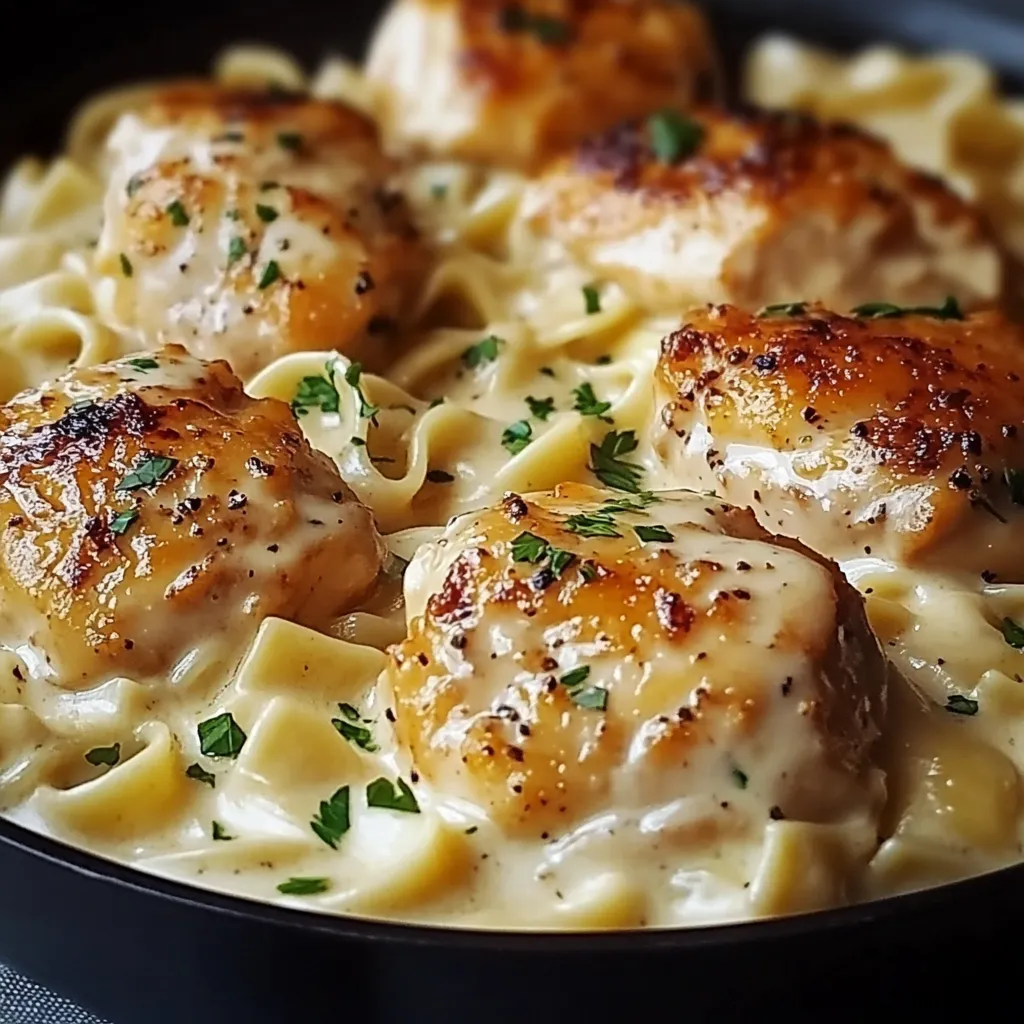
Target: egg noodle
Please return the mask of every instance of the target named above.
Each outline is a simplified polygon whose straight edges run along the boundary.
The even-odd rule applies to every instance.
[[[372,597],[325,634],[269,617],[230,679],[184,662],[161,694],[128,677],[83,690],[61,688],[24,669],[29,650],[8,650],[0,674],[0,796],[10,819],[158,875],[320,911],[484,927],[564,929],[684,925],[800,911],[880,896],[975,873],[1021,858],[1019,770],[1024,756],[1024,655],[1006,642],[999,623],[1024,616],[1024,586],[957,583],[864,557],[842,567],[866,597],[869,619],[895,666],[939,706],[958,694],[996,713],[935,719],[903,685],[890,697],[894,726],[886,755],[890,794],[884,839],[847,826],[772,820],[761,843],[726,849],[719,860],[669,870],[652,862],[632,867],[627,839],[610,859],[577,854],[565,836],[545,843],[505,837],[478,809],[435,792],[403,763],[391,733],[387,695],[375,683],[387,664],[386,648],[406,637],[401,571],[423,543],[439,537],[449,519],[500,501],[507,492],[527,494],[571,482],[594,484],[588,453],[608,432],[605,416],[640,440],[631,458],[652,491],[671,486],[648,440],[656,413],[652,382],[659,341],[678,324],[644,314],[620,288],[559,264],[513,218],[524,184],[519,174],[436,160],[403,171],[402,184],[421,228],[442,253],[419,295],[412,338],[386,376],[352,375],[347,357],[329,349],[286,355],[246,382],[248,394],[293,402],[303,380],[320,377],[338,396],[337,409],[307,408],[299,423],[311,444],[334,460],[343,479],[373,512],[393,558]],[[106,136],[120,115],[147,102],[151,88],[134,87],[93,99],[74,118],[63,155],[49,164],[25,158],[11,170],[0,200],[0,400],[61,374],[140,350],[138,335],[117,317],[112,281],[94,270],[91,255],[101,231]],[[778,41],[756,51],[748,79],[755,99],[858,119],[986,204],[1020,252],[1023,217],[1020,111],[994,97],[977,66],[958,58],[916,63],[891,51],[842,62]],[[372,90],[356,66],[331,58],[310,80],[288,55],[263,48],[234,48],[218,59],[213,76],[224,85],[278,85],[371,110]],[[198,726],[228,713],[245,738],[234,758],[204,758]],[[1011,154],[975,146],[993,120],[1015,125]],[[373,793],[382,777],[397,787],[382,801]]]

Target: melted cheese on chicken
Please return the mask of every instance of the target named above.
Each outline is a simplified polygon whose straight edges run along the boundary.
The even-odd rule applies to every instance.
[[[249,399],[224,363],[202,364],[174,345],[158,353],[67,374],[50,387],[21,394],[0,410],[0,518],[0,644],[19,651],[36,674],[75,689],[117,674],[145,678],[164,676],[201,640],[210,640],[237,658],[266,615],[282,615],[318,627],[366,593],[380,566],[384,549],[370,517],[327,460],[310,448],[283,402]]]
[[[663,408],[655,444],[679,485],[714,489],[729,501],[752,506],[764,527],[794,537],[835,558],[869,555],[892,561],[1020,579],[1024,555],[1014,537],[1022,522],[1019,471],[1024,430],[1024,340],[1020,328],[995,313],[976,314],[964,320],[918,315],[866,318],[843,317],[814,306],[799,315],[752,315],[729,306],[696,313],[663,342],[657,380]]]
[[[386,363],[406,301],[422,270],[424,255],[402,198],[386,185],[392,169],[380,151],[372,123],[340,104],[221,91],[197,85],[167,90],[142,112],[125,115],[111,134],[109,149],[113,163],[105,204],[105,221],[96,256],[96,267],[116,282],[113,305],[120,320],[138,328],[150,346],[179,339],[201,358],[225,358],[246,379],[279,355],[329,345],[338,346],[374,368]]]
[[[378,114],[387,144],[394,150],[528,168],[589,133],[669,103],[687,103],[710,92],[713,82],[712,48],[702,16],[694,7],[657,0],[527,0],[521,4],[496,0],[396,0],[378,28],[368,58],[367,75],[377,89]]]
[[[593,274],[618,282],[646,306],[675,312],[688,303],[727,302],[754,309],[770,303],[809,298],[842,310],[874,299],[909,304],[939,303],[950,293],[971,307],[999,299],[1004,287],[1003,260],[976,211],[936,180],[899,164],[885,144],[846,126],[824,126],[796,114],[734,114],[703,108],[687,117],[663,111],[644,122],[632,121],[584,142],[575,152],[556,160],[527,192],[520,215],[533,233],[554,240]]]
[[[871,755],[883,721],[886,667],[864,618],[861,600],[834,568],[792,544],[780,545],[758,528],[750,514],[684,492],[631,500],[581,485],[563,485],[553,495],[507,496],[500,507],[456,518],[439,541],[422,549],[406,573],[409,638],[395,650],[387,678],[395,699],[396,735],[419,773],[443,792],[473,801],[512,835],[563,834],[591,815],[616,811],[629,823],[670,804],[676,842],[702,849],[742,837],[758,837],[771,819],[835,822],[876,813],[885,790]]]

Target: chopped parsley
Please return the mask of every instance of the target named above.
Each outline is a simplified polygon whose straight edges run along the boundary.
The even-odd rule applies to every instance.
[[[174,200],[165,207],[165,211],[170,217],[171,221],[174,226],[181,227],[187,226],[189,222],[189,216],[182,203],[178,200]]]
[[[146,372],[154,369],[158,369],[159,365],[158,361],[150,357],[140,357],[127,360],[128,364],[140,372]]]
[[[760,318],[780,317],[784,316],[793,317],[797,317],[803,315],[806,311],[807,307],[807,303],[803,302],[791,302],[789,303],[780,303],[768,305],[759,310],[756,316]]]
[[[372,753],[377,751],[380,747],[374,742],[371,730],[361,723],[358,711],[351,704],[342,703],[338,705],[342,718],[332,719],[332,724],[342,737],[368,752]]]
[[[959,715],[972,716],[978,712],[979,706],[979,701],[960,694],[953,694],[948,697],[945,708],[948,712]]]
[[[513,455],[519,454],[531,443],[533,431],[530,423],[524,419],[513,423],[503,431],[501,442],[502,446]]]
[[[165,456],[152,456],[145,459],[140,463],[116,485],[115,490],[121,492],[128,492],[155,486],[174,470],[178,463],[177,459]]]
[[[399,777],[396,789],[387,778],[381,777],[368,784],[366,791],[367,806],[373,808],[380,808],[413,813],[421,813],[417,800],[410,787]]]
[[[369,419],[377,426],[376,416],[381,408],[368,402],[360,384],[363,370],[361,362],[353,362],[346,368],[344,376],[346,383],[355,389],[360,402],[359,417]],[[329,367],[330,371],[333,375],[333,370]]]
[[[312,409],[318,408],[325,413],[337,413],[340,408],[340,396],[333,379],[333,362],[325,365],[325,375],[309,376],[301,379],[291,405],[293,412],[296,416],[303,416]]]
[[[448,185],[443,183],[435,183],[430,186],[430,194],[433,200],[438,201],[442,201],[447,197],[448,191]]]
[[[593,388],[589,382],[585,382],[573,390],[574,401],[573,408],[584,416],[593,416],[598,417],[608,423],[613,421],[604,415],[611,407],[611,402],[598,400]]]
[[[257,285],[258,289],[263,290],[267,288],[282,277],[278,263],[274,260],[270,260],[266,265]]]
[[[303,140],[301,133],[296,132],[279,132],[277,135],[277,141],[281,148],[294,152],[302,148]]]
[[[131,278],[133,275],[133,266],[129,259],[125,253],[120,253],[119,259],[122,272],[125,277]]]
[[[494,335],[490,335],[470,347],[461,354],[462,363],[470,370],[494,361],[498,358],[500,347],[506,344],[504,340]]]
[[[642,468],[624,460],[620,456],[629,454],[639,447],[633,430],[619,432],[614,430],[607,434],[600,445],[590,444],[591,462],[589,468],[602,483],[609,487],[637,494],[640,489],[639,485],[643,474]]]
[[[118,513],[111,521],[109,525],[110,532],[116,536],[123,536],[139,518],[139,512],[134,509],[129,509]]]
[[[532,396],[527,396],[525,400],[532,416],[542,421],[546,421],[555,409],[554,398],[548,397],[539,399]]]
[[[209,785],[211,788],[215,788],[216,778],[214,774],[207,771],[198,763],[193,763],[187,768],[185,773],[187,777],[201,783]]]
[[[278,211],[274,208],[269,206],[256,203],[255,210],[259,219],[265,223],[271,223],[277,219],[279,215]]]
[[[211,826],[212,839],[216,841],[230,841],[237,838],[227,833],[220,823],[213,819]]]
[[[580,666],[562,676],[559,681],[567,689],[570,699],[580,707],[593,710],[606,710],[608,697],[608,691],[601,687],[589,686],[585,685],[590,673],[590,666]]]
[[[622,537],[611,515],[603,511],[591,513],[577,513],[569,516],[566,521],[566,528],[572,532],[584,537],[604,537],[617,538]]]
[[[451,473],[441,469],[432,469],[427,472],[426,477],[427,481],[437,484],[445,484],[454,482],[455,478]]]
[[[585,311],[587,315],[593,315],[601,312],[601,300],[599,291],[594,285],[587,285],[582,287],[582,292],[584,300]]]
[[[731,770],[731,774],[734,781],[738,788],[743,789],[747,789],[748,779],[748,775],[738,767],[734,766]]]
[[[245,242],[241,237],[235,236],[230,239],[228,249],[228,265],[229,267],[247,255],[247,248]]]
[[[556,548],[544,539],[530,532],[523,532],[512,541],[511,548],[512,557],[515,562],[534,564],[547,562],[553,578],[559,578],[564,571],[575,559],[575,555],[570,551]]]
[[[87,762],[94,766],[105,766],[112,767],[119,763],[121,746],[120,743],[116,743],[111,746],[105,747],[96,747],[91,749],[84,755]]]
[[[340,788],[326,801],[320,801],[319,811],[310,823],[311,829],[322,841],[333,849],[337,849],[339,841],[350,828],[350,789],[347,785]]]
[[[1002,622],[1001,627],[1002,634],[1006,642],[1011,646],[1017,649],[1024,649],[1024,627],[1009,617],[1005,617]]]
[[[874,319],[895,318],[907,315],[917,315],[946,320],[964,320],[964,315],[955,297],[949,295],[940,307],[916,306],[910,306],[902,307],[888,302],[875,302],[862,304],[853,308],[852,313],[857,317],[868,319]]]
[[[1017,505],[1024,505],[1024,470],[1008,468],[1004,470],[1004,479],[1009,490],[1011,502]]]
[[[596,564],[589,560],[582,562],[580,569],[580,574],[585,582],[590,582],[597,578],[598,572]]]
[[[133,198],[145,182],[142,173],[134,173],[129,179],[126,185],[126,193],[129,198]]]
[[[247,738],[246,734],[238,725],[230,712],[225,712],[199,723],[197,729],[202,754],[206,756],[236,758],[241,750]]]
[[[653,542],[662,543],[670,543],[674,541],[673,535],[662,525],[640,525],[633,528],[639,540],[643,543],[649,543]]]
[[[643,513],[647,507],[661,501],[652,491],[640,491],[635,498],[627,497],[605,499],[602,503],[602,513],[629,512]]]
[[[293,877],[277,886],[277,891],[286,895],[312,895],[324,893],[331,887],[328,878],[306,877]]]
[[[690,156],[697,150],[704,136],[703,126],[672,109],[665,109],[650,116],[647,121],[647,130],[651,148],[657,159],[663,164],[675,164]]]

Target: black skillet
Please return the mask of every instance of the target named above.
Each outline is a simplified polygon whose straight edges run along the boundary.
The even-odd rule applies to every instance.
[[[1024,865],[939,889],[859,907],[772,922],[685,931],[582,936],[473,934],[312,915],[208,893],[142,875],[0,821],[0,959],[118,1024],[323,1021],[410,1022],[684,1021],[768,1019],[865,1020],[901,1015],[948,1020],[961,1005],[985,1016],[1013,1012],[1019,997],[1016,925],[1024,905]],[[52,151],[69,112],[80,99],[120,81],[204,71],[220,46],[238,39],[278,43],[312,63],[329,51],[359,52],[380,4],[355,0],[152,4],[136,1],[77,5],[3,4],[6,59],[0,63],[0,163],[26,151]],[[1009,89],[1024,90],[1024,0],[720,0],[709,5],[723,49],[733,63],[748,41],[770,28],[784,28],[827,45],[848,48],[882,38],[921,48],[944,47],[974,51],[992,63]]]

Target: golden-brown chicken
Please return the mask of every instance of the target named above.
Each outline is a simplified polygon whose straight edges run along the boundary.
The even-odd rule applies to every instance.
[[[367,74],[378,90],[378,113],[387,146],[399,152],[450,157],[527,169],[588,134],[668,103],[687,104],[710,93],[714,82],[714,60],[706,24],[696,7],[659,0],[528,0],[518,3],[502,0],[396,0],[379,27],[367,60]]]
[[[684,832],[696,843],[756,835],[773,816],[833,822],[876,811],[883,784],[870,765],[884,710],[885,666],[865,621],[860,599],[834,568],[789,542],[777,543],[745,512],[683,492],[628,497],[580,485],[563,485],[553,495],[507,496],[501,506],[453,519],[442,540],[421,550],[408,569],[405,583],[410,635],[394,652],[387,676],[394,699],[397,737],[417,771],[445,793],[472,800],[512,834],[559,833],[592,813],[644,811],[682,798],[692,802],[693,816]]]
[[[401,315],[424,266],[424,252],[409,219],[403,198],[386,186],[391,166],[381,153],[372,124],[345,106],[303,99],[218,91],[212,86],[191,85],[160,93],[148,109],[125,116],[112,133],[109,146],[114,162],[105,204],[105,222],[96,257],[97,268],[115,281],[114,306],[118,319],[139,329],[143,341],[151,346],[178,339],[200,358],[224,358],[246,379],[278,356],[300,349],[338,348],[374,369],[385,366]]]
[[[951,293],[967,307],[998,300],[1004,288],[1004,262],[974,209],[934,179],[901,165],[886,145],[848,126],[822,124],[792,113],[731,113],[703,108],[686,116],[667,109],[584,142],[575,152],[554,162],[526,194],[520,213],[533,233],[552,237],[595,276],[619,282],[644,305],[675,312],[689,303],[728,302],[753,310],[770,303],[807,299],[844,309],[873,299],[909,304],[939,303]]]
[[[800,306],[754,315],[724,306],[690,314],[681,329],[664,339],[657,377],[663,413],[655,444],[679,485],[713,489],[727,500],[752,507],[766,529],[796,537],[833,558],[868,554],[895,561],[998,574],[1001,579],[1024,579],[1024,551],[1014,538],[1024,519],[1024,332],[995,312],[961,318],[951,303],[923,316],[876,305],[860,316],[840,316],[816,306]]]
[[[78,688],[116,674],[142,678],[166,675],[194,649],[213,646],[225,658],[239,654],[266,615],[278,615],[321,628],[368,590],[380,566],[384,549],[369,512],[343,483],[328,459],[309,448],[285,403],[249,398],[223,362],[203,364],[176,345],[155,353],[66,374],[51,387],[22,393],[0,410],[0,577],[0,642],[24,653],[28,666],[62,686]]]

